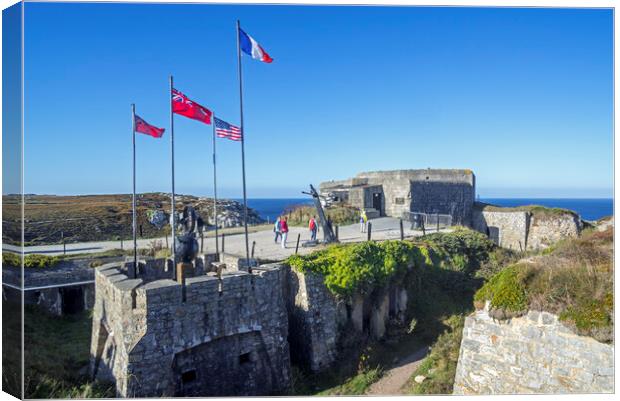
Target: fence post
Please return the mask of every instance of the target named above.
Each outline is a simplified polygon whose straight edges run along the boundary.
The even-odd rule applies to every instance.
[[[255,248],[256,242],[257,241],[253,241],[252,244],[251,254],[251,258],[254,259]]]
[[[226,253],[225,252],[225,235],[223,232],[221,239],[222,237],[222,254]]]
[[[122,250],[124,249],[123,244],[123,239],[121,235],[120,239],[120,243],[121,249]]]
[[[339,240],[339,227],[340,226],[336,225],[335,230],[335,234],[336,240]]]
[[[169,247],[168,238],[167,232],[165,235],[165,239],[166,247],[167,248]]]
[[[296,255],[298,252],[298,250],[300,238],[300,233],[298,233],[296,244],[295,253]]]
[[[66,245],[64,237],[64,231],[61,231],[61,239],[63,246],[63,255],[66,255]]]
[[[139,227],[140,237],[144,236],[143,235],[143,227],[140,223]]]
[[[204,236],[202,232],[200,234],[201,239],[200,252],[203,253],[205,252],[203,252],[204,240]]]
[[[372,228],[372,224],[373,223],[369,222],[367,224],[367,240],[370,241],[371,239]]]
[[[439,215],[440,214],[436,213],[436,222],[437,232],[439,232]]]

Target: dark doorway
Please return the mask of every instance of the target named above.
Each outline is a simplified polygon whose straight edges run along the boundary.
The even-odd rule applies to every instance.
[[[381,216],[382,204],[382,194],[380,193],[373,193],[373,197],[372,204],[374,209],[378,211]]]
[[[60,289],[60,292],[62,300],[62,314],[73,314],[81,312],[85,309],[83,289],[81,287],[73,288],[64,288]]]

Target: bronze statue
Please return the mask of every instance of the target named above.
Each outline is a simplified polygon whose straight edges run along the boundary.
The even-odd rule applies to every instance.
[[[185,206],[183,210],[182,217],[179,221],[179,225],[182,229],[183,233],[177,236],[176,246],[175,251],[178,261],[186,263],[191,263],[198,253],[199,250],[198,243],[195,236],[195,230],[197,222],[197,215],[195,209],[191,206]]]

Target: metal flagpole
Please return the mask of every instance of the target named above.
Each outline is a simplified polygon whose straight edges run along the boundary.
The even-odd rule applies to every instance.
[[[240,109],[240,120],[241,142],[242,166],[243,188],[244,214],[245,243],[246,251],[246,260],[249,272],[251,273],[252,271],[250,263],[248,233],[247,220],[247,202],[246,189],[245,166],[244,146],[245,138],[244,125],[243,118],[242,73],[241,54],[239,34],[240,34],[240,23],[237,19],[237,40],[238,62],[239,91]]]
[[[136,229],[137,225],[136,216],[136,156],[135,121],[135,104],[132,104],[132,133],[133,155],[133,184],[132,207],[132,216],[133,222],[132,226],[133,236],[134,263],[134,278],[137,278],[137,248]]]
[[[219,248],[218,229],[217,206],[217,192],[216,169],[216,138],[215,115],[213,115],[213,122],[212,126],[213,130],[212,132],[213,152],[213,171],[214,193],[214,213],[215,233],[215,237],[216,253],[219,261]]]
[[[171,148],[171,165],[172,183],[171,206],[171,225],[172,247],[172,258],[175,267],[176,265],[176,230],[175,207],[175,184],[174,161],[174,124],[173,101],[173,77],[171,74],[170,79],[170,126]]]

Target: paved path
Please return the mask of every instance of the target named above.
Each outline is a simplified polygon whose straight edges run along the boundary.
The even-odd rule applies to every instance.
[[[310,233],[307,228],[297,227],[290,227],[287,244],[285,250],[278,244],[274,243],[274,234],[271,228],[249,234],[249,247],[256,240],[255,257],[265,260],[282,260],[295,252],[295,247],[298,233],[300,236],[299,254],[309,253],[316,248],[301,246],[310,240]],[[399,219],[384,217],[371,220],[372,226],[372,240],[400,239]],[[67,254],[92,253],[121,248],[121,241],[103,241],[66,244]],[[367,233],[360,233],[359,223],[346,226],[340,226],[339,231],[339,238],[341,242],[360,242],[367,239]],[[245,244],[243,234],[233,234],[225,236],[225,252],[241,256],[245,255]],[[25,247],[25,254],[40,253],[50,255],[63,255],[62,245],[51,245],[29,246]],[[204,252],[215,252],[215,237],[204,238]],[[165,237],[154,239],[138,239],[138,248],[148,248],[151,242],[157,240],[165,244]],[[406,237],[410,237],[422,235],[421,231],[410,230],[408,225],[405,221],[404,226],[404,233]],[[8,250],[19,251],[19,247],[3,244],[3,249]],[[133,246],[131,240],[123,241],[124,249],[129,249]],[[317,238],[322,239],[322,232],[320,231]]]
[[[404,394],[403,387],[421,363],[428,352],[428,347],[421,348],[397,362],[397,364],[385,372],[383,376],[377,382],[373,383],[367,391],[365,395],[399,395]]]

